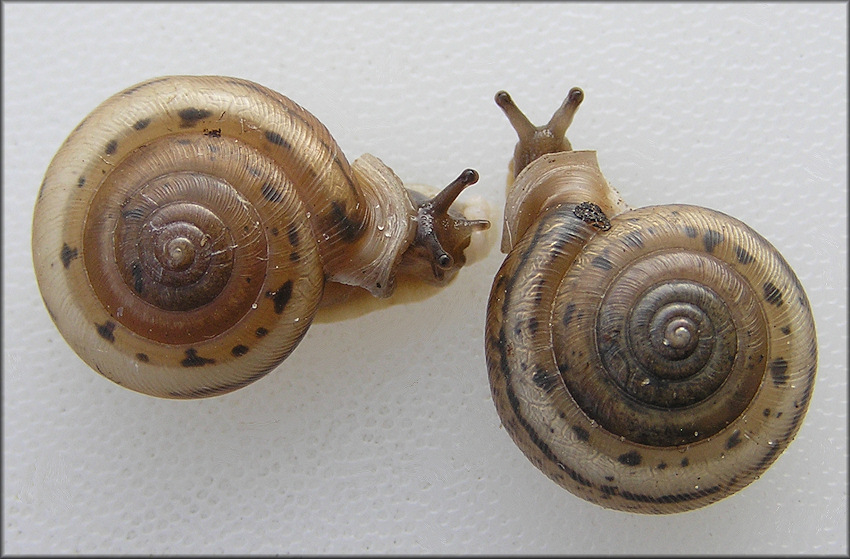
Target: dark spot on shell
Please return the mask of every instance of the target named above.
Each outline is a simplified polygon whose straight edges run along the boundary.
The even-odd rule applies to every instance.
[[[766,417],[770,416],[771,412],[771,409],[769,408],[765,408],[763,411],[763,416]]]
[[[563,249],[566,244],[568,239],[564,238],[560,238],[555,240],[552,244],[550,248],[549,255],[552,260],[558,257],[563,253]]]
[[[80,176],[78,179],[77,186],[78,188],[82,188],[85,184],[86,183],[86,179],[85,176]]]
[[[780,290],[771,282],[766,282],[763,286],[764,295],[766,300],[771,304],[773,304],[777,306],[781,306],[783,302],[782,298],[782,294]]]
[[[727,449],[731,449],[741,443],[740,431],[736,430],[727,440],[725,445]]]
[[[619,462],[625,465],[634,467],[640,465],[642,461],[642,457],[641,454],[634,450],[633,450],[619,456],[617,459]]]
[[[289,260],[292,262],[297,262],[300,258],[300,254],[296,251],[292,251],[289,256]]]
[[[288,280],[275,291],[269,291],[265,295],[273,300],[275,314],[282,314],[288,301],[290,300],[292,292],[292,281]]]
[[[248,169],[247,170],[252,176],[256,177],[260,177],[262,173],[260,170],[255,167],[251,166],[250,166],[246,168]]]
[[[783,385],[788,381],[789,377],[787,372],[788,364],[785,359],[780,357],[772,361],[769,366],[770,372],[775,386],[779,386]]]
[[[562,321],[564,326],[567,327],[571,321],[573,317],[575,309],[575,303],[568,303],[565,308],[564,315]]]
[[[548,392],[556,385],[557,381],[556,379],[549,375],[547,371],[543,368],[538,368],[532,376],[532,380],[537,386],[543,390]]]
[[[194,367],[203,366],[209,364],[215,363],[214,359],[205,358],[198,355],[196,350],[194,348],[190,348],[185,351],[186,357],[181,361],[181,365],[185,367]]]
[[[539,326],[538,321],[535,317],[533,317],[528,320],[528,327],[531,334],[535,334],[537,331]]]
[[[144,362],[145,363],[149,362],[149,358],[147,354],[143,353],[138,353],[137,352],[136,357],[140,362]]]
[[[335,200],[331,202],[332,210],[332,215],[334,222],[340,229],[340,234],[343,241],[349,243],[357,239],[360,229],[358,225],[350,219],[346,212],[345,203]]]
[[[687,502],[699,499],[703,499],[704,497],[721,491],[720,485],[716,485],[688,493],[672,494],[667,494],[659,496],[640,494],[624,491],[620,491],[620,496],[625,499],[637,502],[668,503],[676,503]]]
[[[135,209],[127,210],[122,212],[122,217],[127,220],[137,220],[142,218],[145,214],[145,210],[142,208],[133,208]]]
[[[259,338],[263,337],[268,334],[269,330],[263,327],[258,327],[255,332],[255,335]]]
[[[540,277],[535,283],[533,287],[533,299],[535,303],[540,304],[543,299],[545,279]]]
[[[233,79],[231,80],[227,80],[227,83],[248,89],[259,93],[263,95],[268,95],[268,91],[258,84],[251,82],[238,79]]]
[[[232,355],[236,357],[240,357],[245,355],[249,350],[247,346],[240,344],[233,347],[231,351]]]
[[[582,485],[586,487],[593,487],[593,483],[588,480],[582,476],[576,471],[568,467],[559,461],[556,461],[557,467],[564,472],[573,480]],[[551,448],[550,450],[546,444],[545,449],[549,451],[548,454],[551,454]],[[539,442],[543,441],[536,441]]]
[[[115,340],[114,331],[116,324],[111,321],[106,321],[103,325],[95,323],[96,329],[99,335],[103,338],[113,344]]]
[[[615,477],[613,476],[605,476],[605,479],[610,482],[613,482],[615,479]]]
[[[60,258],[63,264],[64,268],[68,269],[70,262],[78,256],[78,248],[71,248],[65,243],[62,248],[60,252]]]
[[[289,228],[287,233],[290,244],[294,247],[298,246],[300,239],[298,230],[297,226],[293,224]]]
[[[617,486],[601,485],[600,484],[599,489],[603,494],[608,495],[615,495],[619,493],[619,489]]]
[[[137,121],[133,126],[134,129],[138,131],[143,129],[147,127],[151,122],[151,118],[145,118]]]
[[[589,432],[585,429],[579,426],[573,426],[571,427],[578,440],[585,442],[589,440]]]
[[[610,260],[601,255],[596,257],[591,261],[591,265],[601,270],[608,271],[612,269],[613,265]]]
[[[686,467],[689,466],[689,459],[687,458],[683,458],[680,463],[682,467]]]
[[[667,468],[667,464],[664,462],[662,462],[657,465],[657,469],[663,470]]]
[[[134,93],[151,85],[172,79],[170,77],[166,76],[159,78],[150,80],[130,87],[125,90],[121,93],[124,96],[130,95]]]
[[[790,325],[788,325],[781,328],[781,332],[786,335],[788,335],[791,333],[791,329]]]
[[[181,128],[189,128],[195,125],[199,121],[211,116],[212,113],[208,110],[195,108],[187,108],[179,111],[178,115],[182,121],[180,125]]]
[[[283,193],[279,190],[268,183],[265,183],[261,189],[262,195],[268,200],[275,203],[280,202],[283,198]]]
[[[715,247],[720,244],[723,240],[723,235],[719,232],[712,230],[708,230],[705,234],[703,238],[703,242],[707,252],[712,253]]]
[[[205,129],[204,134],[210,137],[214,137],[216,138],[221,137],[221,129],[219,128],[217,129],[206,130]]]
[[[640,231],[632,231],[625,236],[624,239],[625,242],[637,248],[642,248],[644,244]]]
[[[132,263],[131,268],[131,273],[134,279],[134,289],[137,293],[142,294],[144,287],[144,281],[143,270],[140,262],[137,261]]]
[[[743,247],[737,246],[735,250],[737,259],[740,264],[746,265],[751,263],[754,261],[754,257],[747,251]]]
[[[109,141],[106,145],[104,149],[104,152],[108,155],[114,154],[117,149],[118,141],[114,139]]]
[[[291,148],[290,144],[279,134],[275,132],[266,130],[265,132],[265,136],[268,141],[276,145],[281,146],[287,149]]]
[[[687,237],[692,238],[696,238],[697,234],[697,230],[692,226],[688,225],[684,227],[684,231]]]

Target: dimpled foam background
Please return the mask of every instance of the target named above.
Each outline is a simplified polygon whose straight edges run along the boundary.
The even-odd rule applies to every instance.
[[[4,3],[3,330],[3,544],[5,553],[606,553],[847,553],[847,308],[847,10],[845,4],[460,4],[46,4]],[[693,513],[650,518],[604,510],[564,492],[529,463],[501,427],[489,393],[483,345],[484,317],[490,284],[503,258],[495,242],[487,259],[464,270],[451,286],[429,299],[341,322],[315,325],[287,362],[255,384],[223,397],[190,402],[158,400],[122,389],[94,373],[66,345],[41,303],[31,264],[30,229],[36,192],[51,157],[78,122],[106,97],[144,79],[167,74],[223,74],[251,79],[288,95],[323,120],[350,159],[368,150],[408,181],[443,186],[467,166],[477,168],[482,178],[463,198],[482,197],[494,207],[494,239],[500,235],[505,172],[516,138],[492,96],[505,88],[534,121],[546,121],[573,85],[587,93],[570,133],[574,148],[598,150],[602,171],[632,206],[680,202],[708,206],[738,217],[767,237],[795,268],[811,299],[819,334],[820,368],[810,411],[794,443],[758,481],[731,498]]]

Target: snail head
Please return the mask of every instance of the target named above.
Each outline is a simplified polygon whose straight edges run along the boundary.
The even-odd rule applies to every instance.
[[[495,97],[495,102],[503,110],[519,137],[511,165],[511,181],[530,163],[544,154],[566,151],[572,151],[571,145],[565,136],[567,129],[570,125],[576,112],[584,97],[583,91],[577,87],[573,87],[562,104],[545,126],[535,126],[517,107],[507,92],[499,91]]]
[[[413,190],[408,190],[411,200],[417,208],[417,226],[414,239],[402,257],[400,271],[435,285],[442,285],[451,280],[466,262],[464,251],[470,244],[471,237],[474,232],[488,230],[490,222],[484,219],[469,220],[459,211],[451,208],[452,204],[466,187],[477,182],[479,177],[475,170],[467,169],[440,192],[432,198]]]

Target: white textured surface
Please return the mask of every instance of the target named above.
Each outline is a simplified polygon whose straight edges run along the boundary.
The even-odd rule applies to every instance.
[[[705,5],[645,4],[370,4],[121,4],[4,4],[3,422],[3,550],[7,553],[678,553],[847,553],[847,55],[847,10],[844,4]],[[192,402],[162,401],[120,389],[88,369],[64,343],[41,304],[30,260],[30,223],[37,187],[56,148],[77,123],[106,96],[149,77],[174,73],[232,75],[254,80],[294,98],[324,121],[350,159],[369,150],[408,181],[444,185],[468,165],[482,174],[474,193],[490,199],[500,216],[505,169],[516,139],[492,97],[504,87],[535,121],[547,120],[572,85],[583,86],[587,97],[569,134],[576,149],[597,149],[604,174],[632,205],[681,202],[705,205],[736,216],[767,236],[795,268],[811,300],[819,330],[820,370],[811,408],[797,439],[760,480],[730,499],[699,511],[668,517],[645,517],[602,510],[559,489],[528,462],[501,428],[489,395],[483,348],[483,321],[489,286],[502,258],[496,249],[436,297],[345,322],[315,325],[289,360],[258,383],[224,397]]]

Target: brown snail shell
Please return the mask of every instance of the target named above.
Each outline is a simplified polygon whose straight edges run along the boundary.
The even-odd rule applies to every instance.
[[[717,211],[684,204],[629,209],[601,175],[594,151],[573,151],[564,134],[584,94],[576,87],[546,127],[533,127],[503,91],[495,97],[520,135],[509,180],[502,248],[508,254],[494,281],[488,306],[486,349],[492,396],[505,428],[525,455],[550,478],[576,495],[604,507],[640,513],[674,513],[708,505],[745,487],[768,468],[796,435],[810,402],[817,364],[817,346],[813,319],[803,287],[786,261],[769,242],[743,223]]]
[[[305,334],[321,302],[325,283],[342,284],[346,290],[366,290],[378,298],[391,296],[399,278],[406,277],[441,285],[451,280],[465,261],[463,253],[473,232],[488,228],[488,221],[470,221],[449,207],[463,189],[477,180],[476,171],[468,170],[431,200],[406,189],[396,175],[376,157],[366,154],[350,165],[329,132],[312,114],[281,94],[250,81],[220,76],[172,76],[148,80],[112,96],[88,115],[63,144],[47,170],[35,207],[32,244],[36,275],[46,307],[64,338],[89,365],[114,382],[146,394],[176,398],[204,397],[228,392],[258,379],[285,359]]]

